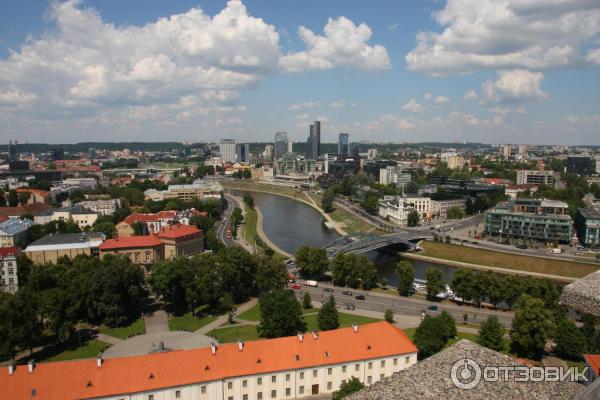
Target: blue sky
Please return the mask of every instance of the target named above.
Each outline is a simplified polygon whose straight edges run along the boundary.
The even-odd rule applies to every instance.
[[[349,132],[352,140],[391,141],[446,141],[463,140],[502,143],[600,144],[600,4],[594,0],[479,0],[417,1],[230,1],[128,1],[98,0],[54,2],[30,1],[4,2],[0,6],[0,135],[3,141],[14,139],[36,142],[65,143],[88,140],[172,140],[209,141],[224,137],[255,141],[271,139],[276,130],[287,130],[294,140],[305,140],[311,120],[321,119],[324,141],[334,141],[339,131]]]

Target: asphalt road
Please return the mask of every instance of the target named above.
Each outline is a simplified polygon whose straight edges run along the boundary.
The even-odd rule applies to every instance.
[[[500,323],[506,327],[510,328],[514,316],[514,312],[482,309],[466,305],[461,306],[455,304],[432,302],[416,298],[387,295],[361,290],[337,287],[325,283],[319,282],[319,287],[316,288],[302,285],[301,289],[294,291],[297,297],[301,298],[305,292],[309,293],[313,301],[324,301],[328,299],[329,295],[333,294],[337,305],[343,307],[348,304],[352,304],[358,309],[383,312],[387,309],[392,309],[396,315],[402,315],[421,316],[419,315],[430,306],[437,306],[439,311],[426,311],[432,315],[436,315],[442,311],[447,311],[455,318],[457,322],[462,322],[465,312],[468,316],[469,322],[480,323],[484,321],[491,315],[496,315]],[[359,294],[364,295],[366,300],[358,300],[354,297]],[[323,288],[334,288],[334,293],[325,292]],[[347,290],[352,291],[352,296],[341,294]]]
[[[217,236],[224,245],[228,247],[233,246],[235,243],[231,237],[227,237],[227,229],[230,223],[231,216],[235,206],[235,201],[231,197],[226,195],[225,197],[226,203],[226,207],[217,226]]]

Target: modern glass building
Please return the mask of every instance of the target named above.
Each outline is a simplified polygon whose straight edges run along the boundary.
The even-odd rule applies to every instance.
[[[338,142],[338,154],[342,155],[346,155],[350,154],[349,141],[349,134],[347,133],[339,133]]]
[[[276,160],[280,158],[288,152],[288,136],[286,131],[275,132],[274,147],[274,159]]]
[[[575,224],[579,240],[582,245],[588,247],[600,247],[600,213],[597,209],[591,208],[579,208],[577,214],[575,221]]]

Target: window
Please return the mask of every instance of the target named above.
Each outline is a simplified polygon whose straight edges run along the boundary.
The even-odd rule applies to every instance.
[[[276,398],[277,396],[277,392],[276,390],[272,390],[271,393],[271,398]]]
[[[181,398],[181,391],[179,390],[178,389],[175,393],[175,398],[177,399]]]
[[[344,378],[341,382],[342,385],[346,383],[346,381]]]
[[[342,365],[342,373],[346,373],[347,366],[346,368],[345,364],[343,367]]]
[[[304,386],[300,386],[299,389],[299,394],[304,394]]]
[[[260,377],[258,378],[257,379],[257,385],[262,385],[262,378]]]
[[[398,365],[398,359],[396,358],[393,359],[393,364],[394,366]]]
[[[360,369],[360,364],[355,364],[355,371],[359,371]]]
[[[144,254],[146,254],[146,262],[150,262],[151,260],[151,252],[148,251]]]
[[[242,383],[242,387],[245,388],[247,387],[247,380],[243,380]]]
[[[243,400],[248,400],[248,394],[243,394],[242,399]]]
[[[327,375],[332,375],[332,368],[328,368],[327,373],[329,374]]]
[[[286,374],[285,380],[288,381],[290,381],[290,374],[288,374],[290,373]]]
[[[206,386],[201,386],[201,394],[205,394],[206,392]]]
[[[286,388],[286,397],[289,397],[291,394],[291,388]]]
[[[153,394],[148,396],[148,400],[154,400],[154,395]]]
[[[380,380],[384,379],[385,377],[385,375],[384,374],[380,374]]]
[[[232,396],[228,396],[228,400],[234,400],[234,397]]]
[[[374,363],[370,362],[368,364],[368,369],[372,369],[372,364]]]
[[[385,367],[385,360],[381,360],[381,365],[380,363],[381,367]]]
[[[373,377],[369,376],[367,378],[367,383],[370,384],[372,383],[372,378]]]
[[[228,382],[227,387],[229,388],[227,389],[232,389],[233,385],[233,383],[232,382]]]
[[[262,392],[257,392],[257,400],[262,400],[263,398]]]
[[[316,378],[318,374],[318,370],[313,370],[313,377]]]
[[[406,363],[409,363],[410,361],[410,356],[407,356],[405,360]]]
[[[9,268],[8,270],[8,274],[11,275],[15,272],[14,271],[13,268]]]
[[[276,383],[277,379],[277,376],[273,375],[271,378],[271,382],[274,383]]]
[[[136,252],[135,255],[135,262],[139,262],[140,258],[140,256],[139,252]]]
[[[299,377],[299,379],[304,379],[304,372],[300,372]]]
[[[327,385],[327,390],[331,390],[332,388],[332,382],[328,382]]]

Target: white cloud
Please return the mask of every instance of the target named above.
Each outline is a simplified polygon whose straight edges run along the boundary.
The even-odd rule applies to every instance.
[[[393,114],[387,114],[382,116],[376,120],[368,122],[362,126],[362,124],[359,128],[360,130],[364,129],[368,133],[388,132],[392,133],[398,131],[402,131],[411,129],[415,127],[415,124],[407,119],[399,117]]]
[[[340,100],[336,100],[338,101],[334,101],[329,104],[331,106],[329,107],[337,108],[341,108],[345,106],[345,105],[344,101]]]
[[[463,95],[463,99],[470,100],[478,99],[476,98],[478,97],[475,91],[471,89],[472,90],[469,90]]]
[[[318,35],[302,25],[297,32],[308,49],[302,51],[288,54],[280,58],[279,63],[284,70],[291,72],[331,69],[337,66],[347,66],[365,70],[374,70],[389,69],[391,65],[386,48],[380,45],[371,46],[367,44],[372,35],[372,29],[363,22],[357,26],[352,21],[345,17],[334,19],[330,18],[324,28],[324,36]]]
[[[439,105],[443,105],[449,103],[451,99],[445,96],[438,96],[434,99],[434,103]]]
[[[537,100],[545,98],[549,95],[541,90],[541,83],[544,78],[544,74],[540,72],[533,72],[522,69],[516,69],[512,70],[504,70],[498,71],[498,79],[494,81],[490,80],[484,81],[482,85],[482,104],[498,102],[510,103]]]
[[[424,110],[423,106],[416,101],[415,99],[411,99],[408,103],[404,104],[402,107],[403,110],[408,112],[415,113],[423,112]]]
[[[463,113],[454,111],[449,114],[448,119],[451,122],[469,125],[470,126],[478,126],[481,122],[479,118],[472,114]]]
[[[428,92],[427,91],[424,95],[424,99],[427,101],[428,101],[432,98],[432,94]]]
[[[359,104],[356,102],[352,102],[351,105],[352,108],[359,108]]]
[[[586,55],[586,61],[592,64],[600,65],[600,49],[593,49],[595,50],[590,50]]]
[[[416,38],[417,46],[404,57],[410,70],[419,71],[435,75],[444,75],[469,72],[479,69],[527,68],[535,69],[576,65],[580,62],[595,62],[597,50],[591,50],[585,58],[584,49],[592,43],[600,33],[600,2],[592,0],[448,0],[444,8],[433,13],[434,20],[443,28],[441,32],[420,32]]]
[[[291,104],[288,108],[288,109],[293,110],[298,110],[312,108],[316,108],[320,107],[320,103],[316,101],[306,101],[306,102]]]

